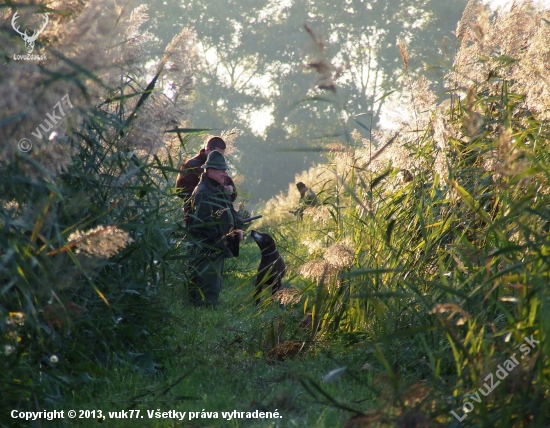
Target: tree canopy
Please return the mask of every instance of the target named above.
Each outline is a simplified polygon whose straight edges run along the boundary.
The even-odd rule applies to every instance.
[[[444,38],[450,39],[466,3],[462,0],[454,2],[398,0],[382,1],[349,0],[337,3],[325,0],[299,1],[267,1],[231,0],[222,2],[193,0],[178,4],[155,0],[151,5],[150,29],[165,45],[182,26],[188,26],[196,32],[202,58],[201,74],[193,101],[191,127],[225,129],[238,128],[243,131],[238,146],[240,152],[233,160],[238,169],[245,177],[245,188],[252,193],[252,200],[268,199],[294,179],[294,175],[321,158],[316,151],[287,151],[296,149],[317,147],[336,139],[342,141],[341,120],[356,120],[358,129],[365,133],[378,123],[385,95],[400,88],[404,68],[399,54],[398,40],[409,46],[408,67],[412,74],[428,65],[436,64],[443,58],[445,47]],[[320,53],[337,73],[337,109],[331,92],[325,98],[332,102],[302,102],[309,98],[323,96],[326,91],[315,88],[315,79],[305,65],[318,60]],[[324,44],[325,50],[321,53],[304,28],[306,23]]]

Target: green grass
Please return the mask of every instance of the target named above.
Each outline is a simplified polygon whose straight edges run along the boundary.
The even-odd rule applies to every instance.
[[[371,400],[375,397],[367,385],[370,377],[369,371],[360,370],[366,355],[363,351],[348,352],[341,346],[328,346],[329,342],[316,344],[308,343],[308,332],[292,336],[292,328],[286,329],[278,340],[293,339],[305,339],[306,343],[301,353],[284,361],[274,361],[266,356],[272,345],[269,332],[272,322],[296,327],[302,309],[283,309],[274,303],[266,310],[258,311],[251,300],[252,284],[255,274],[254,269],[245,269],[257,248],[254,243],[246,242],[237,265],[232,261],[225,262],[230,268],[225,279],[217,310],[185,307],[182,300],[183,288],[175,283],[164,291],[164,297],[171,302],[173,335],[164,348],[165,352],[159,367],[149,372],[151,361],[136,362],[120,363],[82,389],[74,390],[72,398],[57,409],[87,409],[108,412],[132,409],[141,410],[139,426],[166,427],[180,425],[175,419],[148,419],[147,410],[190,412],[218,412],[219,418],[186,420],[183,426],[250,427],[302,427],[306,426],[327,427],[342,426],[352,413],[328,405],[327,401],[315,400],[301,384],[311,379],[318,383],[331,397],[354,408],[359,406],[352,401]],[[256,410],[278,412],[282,418],[269,420],[223,419],[221,412],[251,412]],[[322,378],[330,371],[343,366],[348,368],[341,376],[329,383],[322,382]],[[107,415],[106,426],[135,427],[135,420],[111,419]],[[71,426],[97,426],[96,420],[74,420]]]

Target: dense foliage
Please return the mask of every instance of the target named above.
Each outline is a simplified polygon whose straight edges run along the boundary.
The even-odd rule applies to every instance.
[[[349,144],[333,145],[327,162],[295,177],[311,185],[324,205],[307,209],[296,237],[296,223],[288,212],[297,202],[297,191],[292,188],[266,206],[273,231],[284,241],[293,260],[295,277],[310,280],[292,293],[301,295],[303,305],[312,311],[312,337],[331,337],[345,332],[353,346],[365,350],[366,367],[376,374],[372,386],[381,393],[378,408],[350,421],[350,426],[433,426],[437,424],[469,426],[544,426],[549,421],[547,318],[548,293],[549,145],[547,62],[550,31],[545,14],[525,4],[493,18],[471,1],[460,24],[462,43],[453,69],[448,75],[449,99],[439,105],[421,79],[412,83],[409,101],[412,109],[395,134],[379,134],[375,144],[355,131]]]
[[[108,11],[92,4],[82,10],[75,5],[64,4],[50,12],[50,38],[62,26],[66,33],[42,48],[48,59],[41,63],[12,60],[11,52],[20,49],[22,44],[8,23],[1,28],[3,64],[0,73],[2,107],[0,185],[0,404],[3,424],[10,409],[35,410],[64,402],[69,394],[107,373],[116,364],[127,362],[146,371],[153,371],[161,365],[170,329],[168,308],[158,295],[169,270],[173,279],[184,284],[184,274],[175,268],[174,260],[182,257],[182,250],[169,239],[180,227],[167,180],[174,170],[169,137],[163,142],[165,128],[184,123],[183,102],[192,78],[180,64],[186,64],[193,51],[185,50],[191,35],[185,30],[175,39],[183,47],[170,45],[160,62],[155,64],[154,77],[148,79],[143,57],[138,54],[144,38],[135,32],[146,18],[142,7],[130,13],[116,7]],[[172,100],[156,89],[159,78],[171,79],[178,69],[178,82],[172,86]],[[11,17],[14,10],[36,12],[27,5],[14,5],[2,15]]]
[[[413,71],[412,43],[401,42],[403,96],[393,132],[379,132],[357,119],[366,106],[353,109],[338,79],[342,74],[329,45],[313,27],[305,27],[311,44],[308,62],[321,95],[299,105],[307,120],[295,114],[292,129],[309,131],[320,119],[342,132],[318,149],[328,159],[294,177],[312,187],[320,204],[304,211],[303,220],[291,215],[299,201],[294,184],[263,207],[264,218],[253,227],[273,234],[287,263],[286,287],[275,298],[282,307],[265,297],[257,310],[251,303],[256,260],[250,246],[226,267],[233,285],[221,311],[216,314],[184,307],[186,246],[178,201],[171,191],[177,165],[190,140],[186,122],[198,58],[193,33],[183,29],[158,56],[147,51],[159,41],[141,28],[147,21],[145,6],[131,11],[110,1],[98,5],[62,2],[44,6],[9,4],[2,7],[0,89],[0,153],[0,412],[47,409],[87,401],[119,391],[129,405],[143,399],[150,408],[170,396],[172,405],[196,401],[211,411],[254,398],[250,406],[279,406],[290,421],[347,421],[346,427],[509,426],[544,427],[550,419],[547,333],[550,209],[549,103],[550,14],[526,3],[494,16],[471,0],[457,29],[459,51],[442,84],[448,89],[442,103],[430,89],[433,84]],[[25,46],[8,23],[16,9],[30,13],[49,11],[51,24],[35,47],[46,53],[48,60],[22,63],[11,58]],[[352,34],[361,48],[360,29],[345,31],[336,26],[328,41],[350,48],[349,41],[332,35]],[[38,128],[57,106],[64,108],[63,121]],[[315,404],[338,410],[325,419],[303,396],[307,393]],[[326,368],[338,360],[341,365],[318,380],[317,360]],[[280,94],[285,103],[296,86],[302,88],[299,78]],[[257,389],[245,391],[246,379],[253,372]],[[213,44],[226,40],[208,24]],[[278,78],[298,72],[296,59]],[[270,394],[270,386],[284,384],[285,394]],[[393,16],[394,3],[380,11]],[[408,8],[397,12],[415,15],[419,10]],[[242,160],[253,153],[242,145]],[[371,93],[365,103],[373,112]],[[333,14],[344,23],[348,15]],[[263,387],[265,396],[252,396]],[[28,138],[32,147],[18,143]]]
[[[311,85],[311,75],[305,65],[316,60],[308,58],[318,50],[310,41],[304,23],[323,34],[327,44],[327,54],[339,71],[336,80],[343,112],[369,128],[378,126],[381,106],[394,95],[401,92],[403,73],[399,61],[398,40],[409,44],[411,68],[416,71],[429,65],[433,78],[438,66],[446,61],[446,50],[450,56],[456,47],[452,33],[467,1],[407,0],[359,0],[336,2],[330,0],[288,1],[212,1],[194,0],[181,3],[154,0],[150,5],[156,11],[147,28],[159,38],[161,44],[168,41],[181,25],[191,26],[197,34],[200,61],[195,64],[202,69],[193,98],[194,107],[190,120],[192,127],[235,128],[242,130],[238,153],[233,154],[232,159],[245,180],[243,188],[254,202],[267,200],[277,194],[296,173],[323,159],[315,151],[302,152],[297,156],[289,149],[318,147],[342,132],[339,114],[324,103],[298,103],[304,99],[321,95]]]

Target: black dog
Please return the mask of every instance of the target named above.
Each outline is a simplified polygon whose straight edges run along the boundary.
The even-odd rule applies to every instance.
[[[274,240],[268,233],[260,233],[253,230],[249,233],[261,250],[261,260],[258,269],[258,273],[256,281],[256,289],[254,295],[255,298],[260,295],[263,286],[271,286],[273,295],[282,287],[282,279],[286,271],[286,266],[283,258],[278,251]],[[256,298],[256,305],[260,303],[260,298]]]

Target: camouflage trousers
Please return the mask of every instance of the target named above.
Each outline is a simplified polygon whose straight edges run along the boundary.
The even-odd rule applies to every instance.
[[[190,303],[195,307],[206,306],[216,307],[221,289],[223,272],[224,272],[224,258],[218,255],[197,255],[196,257],[192,257],[189,264],[190,272],[190,281],[188,290]]]

